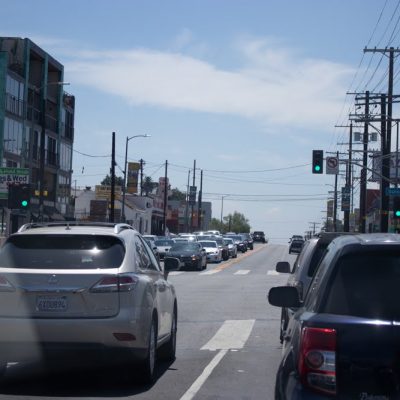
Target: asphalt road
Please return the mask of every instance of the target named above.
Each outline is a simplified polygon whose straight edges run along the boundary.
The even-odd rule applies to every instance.
[[[171,364],[160,364],[157,369],[158,380],[151,386],[144,386],[135,381],[135,371],[95,370],[80,369],[76,371],[54,369],[50,375],[38,365],[23,365],[17,364],[9,366],[6,380],[0,387],[0,399],[77,399],[122,399],[126,398],[160,400],[269,399],[273,399],[275,375],[281,353],[279,338],[280,309],[270,306],[266,299],[268,288],[286,283],[287,276],[275,273],[276,261],[289,260],[292,264],[296,256],[288,254],[287,245],[265,244],[256,244],[254,250],[240,255],[236,259],[217,264],[208,264],[207,271],[179,271],[171,273],[169,278],[175,285],[178,297],[178,324],[177,359]]]

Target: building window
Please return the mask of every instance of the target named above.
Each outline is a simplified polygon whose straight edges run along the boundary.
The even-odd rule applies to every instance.
[[[60,169],[64,170],[69,172],[72,168],[71,162],[72,148],[71,146],[65,143],[61,142],[60,147]]]
[[[47,137],[47,164],[53,166],[57,166],[57,140],[51,137]]]
[[[18,155],[22,154],[21,153],[23,140],[23,125],[22,123],[7,117],[5,117],[4,124],[4,147],[5,151]]]
[[[7,74],[6,83],[6,102],[5,107],[7,111],[20,117],[23,117],[24,113],[24,83],[20,82],[8,75]]]

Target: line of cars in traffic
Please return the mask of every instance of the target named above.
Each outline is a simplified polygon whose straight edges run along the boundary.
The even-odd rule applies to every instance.
[[[400,234],[369,234],[323,233],[318,236],[305,241],[292,267],[287,261],[278,262],[276,266],[277,272],[290,274],[286,286],[272,287],[267,295],[270,304],[281,308],[281,320],[279,336],[282,344],[282,357],[276,376],[275,399],[373,399],[378,400],[400,399],[400,307],[397,294],[400,281]]]
[[[167,256],[179,259],[182,268],[189,268],[197,270],[202,270],[206,268],[208,262],[218,263],[232,258],[236,258],[239,252],[243,253],[254,248],[253,236],[249,233],[241,233],[229,232],[223,235],[218,231],[201,231],[190,233],[182,233],[168,237],[164,237],[152,235],[145,235],[143,236],[159,260],[163,260]]]

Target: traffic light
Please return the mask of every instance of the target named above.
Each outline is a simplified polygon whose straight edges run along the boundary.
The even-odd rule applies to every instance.
[[[322,174],[323,172],[323,150],[313,150],[312,157],[312,173],[317,174]]]
[[[396,219],[400,219],[400,197],[394,197],[393,200],[393,218]]]
[[[30,205],[30,199],[31,195],[30,190],[30,185],[26,184],[19,185],[14,183],[13,185],[9,185],[8,190],[8,209],[16,209],[27,210]]]

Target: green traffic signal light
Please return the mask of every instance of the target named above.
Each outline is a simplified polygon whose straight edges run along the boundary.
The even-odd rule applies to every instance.
[[[21,206],[24,208],[28,206],[28,201],[26,200],[22,200],[21,202]]]
[[[398,217],[400,217],[400,210],[396,210],[395,212],[395,216]]]
[[[318,172],[320,171],[321,167],[318,165],[317,164],[314,168],[315,171]]]

